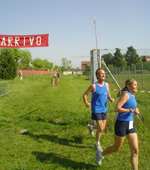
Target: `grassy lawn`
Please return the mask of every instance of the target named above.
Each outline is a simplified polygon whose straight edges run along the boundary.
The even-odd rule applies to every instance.
[[[86,108],[83,102],[82,95],[90,84],[90,80],[86,80],[87,76],[79,75],[60,76],[60,80],[57,87],[51,87],[51,75],[44,75],[42,76],[24,76],[22,81],[18,77],[15,79],[10,81],[10,89],[9,94],[0,98],[0,145],[1,143],[0,152],[0,170],[75,170],[73,169],[82,170],[95,170],[99,169],[108,170],[131,170],[130,157],[130,149],[126,139],[120,152],[106,155],[101,167],[98,167],[95,161],[96,155],[96,151],[93,149],[95,141],[95,137],[89,135],[88,129],[86,128],[87,124],[91,122],[91,113],[90,108]],[[150,125],[150,117],[149,113],[150,109],[150,94],[146,93],[136,93],[136,97],[140,111],[140,117],[144,125],[144,128],[135,116],[136,129],[137,129],[139,140],[139,170],[150,170],[150,143],[149,145],[150,137],[149,133]],[[106,131],[101,138],[102,147],[104,148],[113,144],[114,136],[114,131],[113,131],[115,120],[117,115],[114,111],[115,104],[118,99],[116,96],[117,91],[111,91],[111,95],[115,98],[115,103],[112,104],[108,101],[108,118]],[[21,134],[21,129],[27,129],[28,133]],[[110,88],[112,89],[117,87],[112,83],[110,83]]]

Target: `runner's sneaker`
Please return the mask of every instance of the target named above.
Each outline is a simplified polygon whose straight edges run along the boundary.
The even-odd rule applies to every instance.
[[[103,150],[100,144],[95,144],[94,147],[97,151],[98,150],[103,151]]]
[[[99,150],[97,150],[96,155],[97,153],[96,162],[99,166],[102,164],[102,157],[103,159],[102,152]]]
[[[90,124],[88,124],[87,127],[89,129],[89,133],[93,136],[94,136],[94,132],[93,129],[92,129]]]

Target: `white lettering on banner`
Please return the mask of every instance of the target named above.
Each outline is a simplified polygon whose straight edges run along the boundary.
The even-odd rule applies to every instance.
[[[13,38],[12,37],[8,37],[8,46],[10,46],[11,45],[12,46],[11,40],[12,42]]]
[[[23,44],[25,47],[25,36],[24,39],[24,44]]]
[[[30,45],[33,45],[34,37],[32,39],[30,36]]]
[[[41,37],[39,35],[36,39],[36,43],[37,45],[41,45]],[[38,39],[39,39],[39,40],[38,41]],[[38,42],[39,42],[39,43],[38,44]]]
[[[34,36],[30,37],[32,36],[28,37],[22,36],[23,37],[16,36],[12,36],[14,37],[0,37],[0,45],[5,47],[7,46],[11,47],[9,46],[13,47],[13,46],[17,48],[17,47],[28,46],[41,46],[42,44],[42,36]]]
[[[6,46],[5,37],[4,36],[1,43],[1,47],[4,43],[4,46]]]
[[[15,37],[15,46],[19,46],[18,41],[21,39],[19,37]]]

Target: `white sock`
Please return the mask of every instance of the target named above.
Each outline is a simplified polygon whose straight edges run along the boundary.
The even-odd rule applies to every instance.
[[[101,143],[98,141],[96,141],[96,145],[99,145]]]
[[[93,126],[90,126],[90,130],[93,130]]]

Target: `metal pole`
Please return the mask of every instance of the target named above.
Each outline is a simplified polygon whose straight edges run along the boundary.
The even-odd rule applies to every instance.
[[[97,49],[94,49],[90,51],[90,55],[91,65],[91,84],[94,84],[97,80],[95,73],[98,67],[97,62],[98,60],[97,59],[98,53],[97,55],[98,51]],[[96,124],[96,123],[92,118],[91,120],[91,124],[92,126]]]
[[[99,48],[97,51],[97,56],[98,68],[101,68],[101,52]]]
[[[136,114],[137,117],[140,122],[141,122],[142,126],[144,126],[144,125],[141,120],[139,116]]]
[[[90,53],[91,65],[91,84],[94,84],[97,80],[95,73],[98,67],[97,64],[97,49],[93,49],[93,51],[92,49]]]
[[[102,61],[105,67],[114,81],[120,90],[122,89],[120,87],[116,80],[112,74],[104,61],[105,60]]]
[[[101,53],[100,49],[98,49],[97,35],[96,22],[95,16],[94,18],[95,32],[96,42],[97,56],[98,69],[99,68],[101,68]]]
[[[134,65],[134,79],[136,79],[136,65]]]
[[[144,86],[144,78],[143,75],[144,77],[143,72],[143,63],[142,65],[142,89]]]
[[[96,44],[96,49],[98,49],[97,36],[96,24],[96,20],[94,16],[94,20],[95,30]]]
[[[119,82],[121,82],[121,78],[120,74],[121,70],[120,72],[120,66],[119,68]]]

